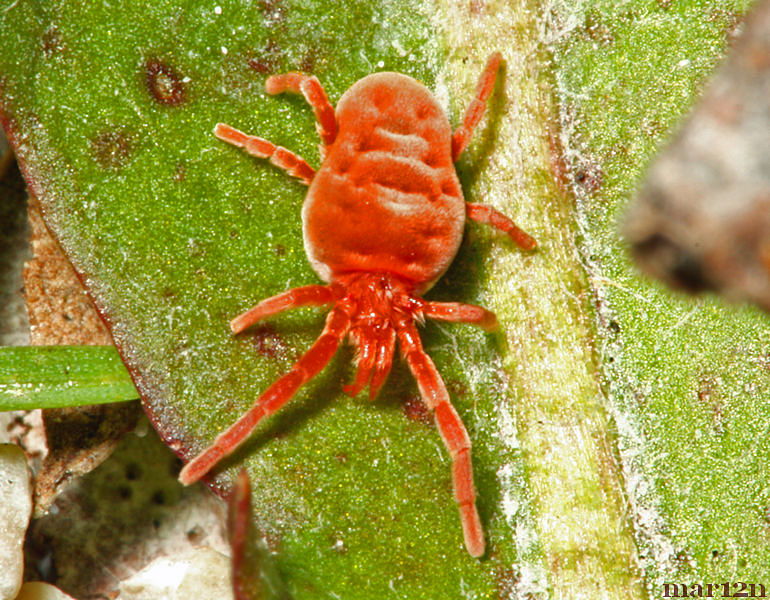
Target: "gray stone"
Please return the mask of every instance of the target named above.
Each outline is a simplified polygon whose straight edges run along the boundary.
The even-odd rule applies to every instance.
[[[209,548],[197,548],[182,555],[159,558],[132,577],[121,584],[118,600],[187,600],[191,598],[198,600],[232,600],[233,596],[230,573],[230,561],[228,557]]]
[[[25,455],[20,448],[12,444],[1,444],[0,449],[0,600],[15,600],[22,583],[23,569],[23,543],[32,508],[32,492],[30,476]]]

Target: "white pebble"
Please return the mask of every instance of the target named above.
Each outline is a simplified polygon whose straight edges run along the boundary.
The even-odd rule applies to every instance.
[[[19,447],[13,444],[1,444],[0,449],[0,600],[15,600],[22,583],[23,569],[23,543],[32,508],[32,493],[30,476],[25,455]]]

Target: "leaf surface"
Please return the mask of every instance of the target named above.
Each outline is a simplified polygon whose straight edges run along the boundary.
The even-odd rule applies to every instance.
[[[215,140],[210,131],[219,120],[289,148],[318,165],[313,115],[301,98],[265,96],[265,74],[300,69],[319,75],[333,103],[358,78],[377,70],[403,71],[435,89],[457,123],[488,53],[499,49],[506,58],[505,80],[494,92],[488,116],[458,167],[468,200],[488,202],[510,215],[541,242],[537,253],[521,254],[499,236],[471,223],[456,262],[429,297],[483,304],[498,312],[503,332],[492,336],[461,326],[429,324],[423,329],[426,346],[442,373],[474,443],[474,467],[490,551],[481,562],[464,553],[446,454],[404,366],[397,367],[376,403],[343,397],[340,388],[351,375],[352,352],[344,349],[325,372],[235,454],[216,483],[224,489],[241,463],[250,471],[257,525],[266,535],[293,598],[461,598],[570,597],[637,598],[660,595],[660,584],[672,574],[692,582],[739,576],[757,582],[768,570],[766,458],[767,334],[755,311],[734,311],[709,300],[693,304],[636,276],[615,227],[644,167],[694,99],[746,5],[670,2],[513,4],[504,2],[419,4],[404,0],[387,4],[265,1],[250,3],[157,2],[140,7],[18,1],[5,12],[0,27],[0,71],[5,119],[30,185],[44,204],[46,217],[97,301],[159,431],[176,451],[188,457],[217,435],[311,344],[324,318],[315,310],[297,310],[233,338],[228,320],[267,296],[317,281],[304,256],[299,215],[304,187],[269,165]]]

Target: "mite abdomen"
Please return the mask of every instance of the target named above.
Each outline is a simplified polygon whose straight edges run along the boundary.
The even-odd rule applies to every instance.
[[[464,200],[451,157],[451,130],[446,115],[428,89],[410,77],[394,73],[378,73],[361,79],[345,93],[338,103],[336,113],[340,129],[311,185],[303,211],[305,246],[312,264],[322,278],[329,281],[334,274],[360,270],[392,272],[413,281],[418,289],[425,290],[442,275],[454,257],[461,240],[465,216]]]

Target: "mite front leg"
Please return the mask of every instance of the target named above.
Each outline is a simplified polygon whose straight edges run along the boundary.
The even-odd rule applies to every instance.
[[[262,420],[272,415],[287,403],[302,385],[311,379],[323,369],[336,352],[349,327],[350,321],[349,308],[338,305],[329,313],[324,330],[313,345],[288,372],[271,385],[245,414],[229,428],[217,437],[211,445],[185,465],[179,476],[179,481],[186,485],[196,482],[205,475],[224,458],[236,450],[248,437]]]
[[[230,323],[231,330],[234,334],[238,334],[259,321],[286,310],[304,306],[320,306],[332,303],[335,299],[334,293],[329,286],[317,285],[310,285],[292,289],[264,300],[249,310],[233,319]]]
[[[303,159],[288,149],[278,146],[267,140],[246,134],[226,124],[218,123],[214,130],[215,136],[224,141],[243,149],[252,156],[269,159],[272,164],[284,170],[307,185],[310,184],[315,174],[315,170]]]
[[[459,508],[466,549],[471,556],[478,557],[483,556],[485,549],[484,533],[475,504],[476,495],[474,486],[470,451],[471,445],[467,432],[459,416],[450,402],[446,387],[430,357],[425,353],[415,326],[411,323],[405,323],[399,328],[398,336],[406,361],[417,382],[422,399],[429,408],[433,409],[437,426],[452,460],[452,474],[455,498]]]
[[[373,334],[371,327],[365,326],[351,330],[351,337],[353,338],[356,348],[357,358],[356,363],[357,369],[354,382],[343,387],[343,391],[348,395],[352,397],[356,396],[364,388],[371,377],[375,362],[377,349],[377,341]]]
[[[487,205],[466,203],[466,213],[468,218],[477,222],[489,225],[505,233],[521,248],[525,250],[531,250],[537,247],[537,241],[532,237],[521,229],[510,219],[495,209]]]
[[[317,77],[295,72],[271,76],[266,81],[265,86],[267,93],[272,95],[286,92],[301,93],[314,110],[318,126],[318,133],[326,147],[334,142],[337,132],[337,125],[335,113],[322,86]]]
[[[486,108],[486,103],[494,88],[497,74],[502,58],[501,53],[497,52],[490,56],[477,84],[475,96],[466,111],[462,125],[454,133],[452,139],[452,160],[456,162],[467,146],[476,127],[482,118]]]
[[[375,363],[374,372],[370,381],[369,386],[370,399],[374,400],[389,374],[392,366],[393,357],[395,349],[396,334],[393,329],[389,328],[383,332],[382,337],[379,341]]]

